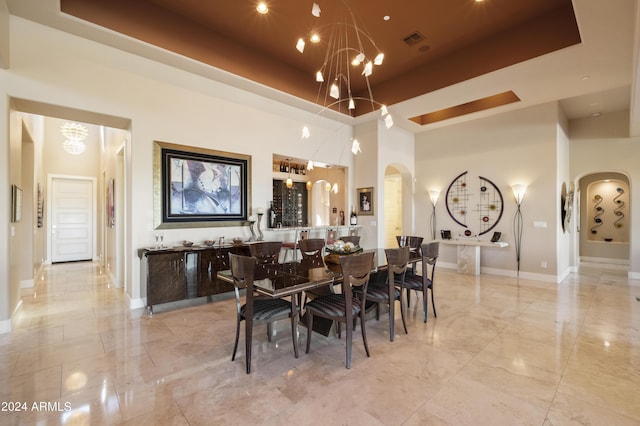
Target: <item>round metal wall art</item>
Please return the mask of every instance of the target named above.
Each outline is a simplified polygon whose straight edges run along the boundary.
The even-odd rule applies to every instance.
[[[498,187],[490,180],[482,176],[478,176],[478,193],[472,192],[472,185],[467,180],[468,171],[465,171],[453,179],[446,192],[445,202],[447,211],[451,218],[458,224],[467,229],[464,234],[472,235],[474,232],[467,228],[479,228],[477,235],[482,235],[493,230],[502,217],[504,205],[503,197]],[[469,222],[477,218],[477,224]],[[476,215],[470,213],[477,212]]]

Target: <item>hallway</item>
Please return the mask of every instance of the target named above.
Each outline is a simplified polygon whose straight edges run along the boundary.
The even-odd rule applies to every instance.
[[[11,334],[0,335],[0,391],[2,424],[142,424],[209,425],[282,424],[294,419],[297,424],[436,425],[547,425],[592,424],[637,425],[640,421],[640,301],[640,281],[627,279],[627,271],[590,264],[558,285],[492,275],[469,276],[442,269],[436,272],[436,319],[430,309],[428,323],[422,323],[420,300],[413,296],[408,321],[408,336],[397,326],[395,342],[389,342],[386,318],[366,322],[371,358],[365,356],[359,329],[355,332],[351,370],[344,369],[344,340],[314,336],[311,352],[294,359],[289,324],[285,321],[275,325],[276,335],[271,343],[267,342],[264,325],[255,330],[252,375],[245,375],[242,336],[237,361],[230,361],[235,329],[235,301],[230,299],[173,310],[156,311],[151,318],[141,309],[130,311],[122,289],[112,288],[96,263],[84,262],[50,265],[34,289],[23,289],[22,304]],[[26,412],[9,412],[8,402],[26,404]],[[32,402],[49,402],[49,411],[33,411]],[[300,343],[306,340],[306,329],[299,327]]]

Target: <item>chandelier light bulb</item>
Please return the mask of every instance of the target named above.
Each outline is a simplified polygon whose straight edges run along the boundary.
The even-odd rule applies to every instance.
[[[314,164],[312,160],[309,160],[307,165],[307,169],[308,171],[313,170],[314,166]]]
[[[386,106],[386,105],[383,104],[380,109],[381,113],[381,116],[384,116],[388,114],[388,110]]]
[[[305,44],[304,40],[301,38],[299,38],[296,45],[296,49],[301,53],[303,53],[304,52]]]
[[[327,181],[325,185],[325,189],[327,192],[331,191],[331,183]]]
[[[370,60],[365,66],[362,73],[365,77],[371,76],[373,68],[373,64]]]
[[[334,194],[338,194],[339,190],[338,188],[338,184],[336,183],[334,183],[332,188],[332,192],[333,190]]]
[[[360,145],[356,138],[354,139],[352,143],[351,152],[355,155],[357,155],[360,151],[361,153]]]
[[[375,58],[374,60],[374,64],[376,65],[380,65],[382,64],[384,59],[384,55],[383,53],[379,53]]]
[[[329,95],[333,98],[335,99],[339,99],[340,95],[339,93],[339,89],[336,83],[333,83],[331,86]]]
[[[313,3],[312,8],[312,15],[316,17],[320,17],[321,11],[321,10],[319,6],[317,3]]]
[[[385,127],[388,129],[392,127],[394,123],[393,124],[393,120],[390,114],[388,114],[384,119],[385,123]]]
[[[286,187],[290,189],[291,188],[293,187],[293,182],[291,178],[289,178],[291,177],[287,178],[286,183]]]
[[[350,98],[349,100],[348,109],[352,110],[355,109],[355,104],[353,98]]]
[[[307,126],[304,126],[302,130],[302,139],[308,139],[310,136],[310,132]]]
[[[321,71],[317,71],[316,76],[316,82],[324,82],[324,79]]]

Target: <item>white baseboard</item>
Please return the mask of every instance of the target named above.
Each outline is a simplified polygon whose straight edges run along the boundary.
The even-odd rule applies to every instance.
[[[8,320],[4,320],[0,321],[0,334],[4,334],[9,333],[12,331],[12,323],[10,319],[6,319]]]
[[[131,310],[146,307],[146,299],[144,298],[137,298],[133,299],[128,297],[129,303],[129,307]]]
[[[20,287],[21,289],[28,288],[33,288],[34,286],[34,279],[27,279],[29,280],[24,280],[20,281]]]
[[[596,257],[589,257],[581,256],[580,259],[581,262],[598,263],[603,263],[619,265],[624,265],[628,266],[629,264],[629,260],[627,259],[602,258]]]

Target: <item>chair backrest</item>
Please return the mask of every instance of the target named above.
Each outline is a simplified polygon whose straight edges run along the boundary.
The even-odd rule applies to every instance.
[[[358,234],[358,229],[356,228],[352,228],[354,229],[349,229],[349,236],[357,236]]]
[[[432,242],[422,244],[421,248],[422,256],[422,269],[423,279],[428,277],[428,266],[431,265],[431,275],[429,279],[433,281],[437,259],[439,255],[439,242],[432,241]]]
[[[344,235],[346,236],[341,236],[339,239],[345,242],[350,242],[356,245],[356,246],[359,245],[360,237],[361,236]]]
[[[373,264],[374,252],[365,253],[343,256],[340,257],[340,262],[343,280],[342,288],[346,301],[346,306],[351,306],[353,296],[352,287],[361,287],[362,293],[362,297],[360,301],[360,307],[363,311],[365,307],[367,289]],[[352,317],[351,309],[346,309],[347,325]]]
[[[332,244],[336,241],[337,237],[337,231],[334,229],[329,228],[328,230],[327,228],[326,243],[327,244]]]
[[[396,275],[400,275],[402,280],[404,280],[404,276],[406,272],[409,258],[409,249],[410,248],[407,246],[391,249],[385,249],[389,273],[389,278],[392,282]]]
[[[229,257],[235,293],[238,312],[240,312],[241,306],[240,293],[238,292],[242,289],[246,289],[246,309],[249,310],[248,315],[252,315],[253,290],[253,286],[257,259],[254,257],[243,256],[229,253]]]
[[[258,263],[265,264],[270,263],[274,264],[278,263],[280,251],[282,246],[282,241],[264,241],[253,243],[248,245],[251,256],[255,257]]]
[[[299,239],[300,241],[304,240],[308,238],[308,230],[302,230],[301,232],[300,230]]]
[[[325,240],[320,238],[318,239],[304,239],[300,241],[299,247],[302,255],[302,259],[322,260],[322,250],[325,244]]]
[[[410,250],[414,251],[421,248],[423,237],[415,236],[409,236],[404,235],[400,236],[396,236],[397,241],[399,247],[407,246],[410,247]]]

